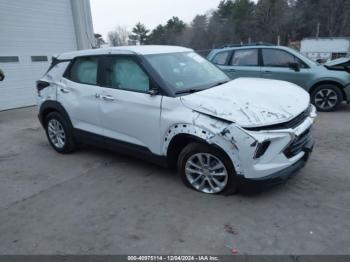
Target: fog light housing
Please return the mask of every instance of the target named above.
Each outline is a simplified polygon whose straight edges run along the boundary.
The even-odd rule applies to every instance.
[[[271,141],[264,141],[263,143],[259,143],[256,149],[254,159],[257,159],[264,155],[271,143]]]

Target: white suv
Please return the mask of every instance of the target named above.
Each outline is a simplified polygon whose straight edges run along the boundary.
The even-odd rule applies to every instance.
[[[242,78],[231,81],[222,71],[190,49],[170,46],[130,46],[105,49],[88,50],[62,54],[54,58],[51,67],[41,80],[37,82],[39,113],[39,118],[46,131],[49,142],[55,150],[61,153],[71,153],[79,143],[90,143],[136,156],[169,166],[177,166],[185,184],[201,192],[229,194],[235,192],[240,182],[280,181],[289,177],[304,165],[313,147],[311,129],[316,113],[307,92],[295,85],[287,82],[249,78]]]

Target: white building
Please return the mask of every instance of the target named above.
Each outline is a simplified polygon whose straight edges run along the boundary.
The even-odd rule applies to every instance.
[[[91,48],[94,43],[92,20],[89,0],[0,0],[0,68],[5,74],[5,80],[0,83],[0,110],[15,108],[33,105],[36,103],[35,96],[36,89],[35,81],[39,79],[49,67],[52,55],[68,51]]]
[[[306,38],[301,41],[301,45],[300,52],[305,55],[311,59],[315,61],[320,59],[325,61],[332,60],[342,57],[348,56],[350,53],[350,38],[344,38]]]

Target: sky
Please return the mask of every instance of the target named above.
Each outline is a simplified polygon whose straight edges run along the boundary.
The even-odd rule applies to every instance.
[[[145,24],[150,29],[154,29],[159,24],[163,24],[173,16],[177,16],[185,22],[188,23],[198,14],[204,14],[209,10],[217,7],[221,0],[90,0],[93,19],[94,29],[95,33],[99,33],[102,34],[105,40],[108,32],[112,30],[117,26],[126,26],[130,31],[136,23],[140,22]]]

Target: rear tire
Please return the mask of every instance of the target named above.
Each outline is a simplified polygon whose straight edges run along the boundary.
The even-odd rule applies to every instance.
[[[53,112],[48,114],[45,120],[45,128],[47,137],[52,147],[58,152],[64,154],[72,153],[76,148],[76,144],[74,140],[72,128],[66,119],[62,115],[57,112]]]
[[[315,88],[311,94],[311,101],[316,107],[318,111],[325,112],[329,112],[334,111],[339,107],[343,100],[343,96],[342,92],[338,86],[330,84],[325,84],[319,86]]]
[[[185,185],[199,192],[210,194],[217,194],[230,195],[236,193],[237,189],[237,183],[235,178],[236,174],[231,160],[220,150],[212,146],[202,143],[191,143],[186,146],[179,155],[178,162],[178,169]]]

